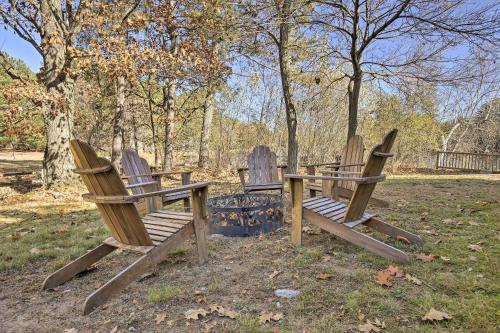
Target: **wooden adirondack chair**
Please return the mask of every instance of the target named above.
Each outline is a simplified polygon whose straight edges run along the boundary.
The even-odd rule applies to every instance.
[[[51,289],[69,280],[74,276],[116,249],[127,249],[143,255],[128,267],[91,294],[85,300],[83,313],[88,314],[111,297],[116,295],[153,265],[157,264],[166,259],[167,255],[191,235],[195,234],[199,260],[200,264],[208,260],[208,254],[206,234],[206,205],[208,189],[208,183],[197,183],[173,189],[130,195],[113,165],[106,159],[97,157],[94,150],[84,142],[77,140],[71,140],[71,148],[77,168],[75,172],[80,174],[89,192],[84,199],[95,203],[112,236],[104,240],[102,244],[63,267],[46,278],[43,284],[43,289]],[[166,195],[190,189],[193,202],[193,213],[183,213],[161,210],[148,214],[141,219],[134,203],[143,198]]]
[[[149,164],[145,159],[140,157],[136,151],[130,150],[124,150],[122,153],[122,165],[124,176],[128,181],[128,185],[138,185],[131,188],[132,194],[141,194],[162,189],[161,184],[161,176],[168,175],[181,174],[182,185],[187,185],[190,183],[191,173],[190,171],[178,172],[158,172],[152,173]],[[190,190],[167,194],[161,197],[162,205],[167,205],[182,200],[184,201],[184,207],[187,212],[190,208],[189,196],[190,198]],[[153,211],[157,208],[152,199],[146,201],[147,207],[145,213]]]
[[[321,166],[331,169],[329,170],[321,170],[322,173],[329,173],[333,176],[337,175],[336,171],[343,171],[346,178],[353,177],[348,174],[356,175],[354,174],[361,172],[365,163],[363,162],[365,149],[363,139],[360,135],[355,135],[348,139],[347,144],[342,151],[340,162],[307,165],[306,168],[309,175],[316,175],[316,167]],[[343,198],[349,199],[352,197],[356,184],[354,181],[339,181],[337,191],[339,196]],[[310,197],[314,197],[322,191],[322,185],[314,179],[311,179],[306,182],[305,186],[309,191]],[[376,206],[383,207],[389,207],[389,202],[377,198],[371,197],[370,199],[370,203]]]
[[[400,236],[405,238],[412,243],[422,245],[423,241],[420,237],[399,228],[390,225],[375,217],[375,214],[364,212],[377,182],[383,181],[385,177],[382,172],[387,158],[393,156],[390,152],[398,131],[394,129],[385,136],[382,143],[374,147],[361,174],[356,175],[348,173],[349,177],[341,176],[286,175],[290,182],[290,188],[292,199],[292,229],[291,234],[293,243],[300,245],[302,234],[302,219],[318,226],[322,229],[385,258],[398,262],[404,263],[410,260],[406,253],[367,235],[353,229],[361,224],[396,238]],[[303,179],[311,179],[322,180],[324,193],[330,188],[340,181],[352,181],[356,183],[353,195],[348,205],[338,201],[328,196],[310,198],[303,200]],[[332,189],[329,193],[335,193]]]
[[[287,167],[282,165],[278,166],[276,154],[269,149],[271,148],[261,145],[255,147],[252,152],[247,158],[247,167],[238,169],[239,176],[245,193],[259,191],[280,190],[281,194],[283,194],[284,184],[284,180],[283,176]],[[278,169],[281,170],[282,179],[280,182],[278,175]],[[248,171],[248,181],[245,181],[245,171]]]

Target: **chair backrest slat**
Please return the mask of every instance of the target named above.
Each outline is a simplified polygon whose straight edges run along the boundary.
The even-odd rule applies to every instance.
[[[107,171],[96,173],[81,173],[81,177],[91,195],[112,196],[129,195],[117,171],[111,163],[106,159],[97,157],[96,153],[89,145],[82,141],[78,140],[71,140],[71,147],[76,167],[81,170],[111,167]],[[133,203],[115,204],[108,204],[96,203],[98,208],[113,237],[118,241],[124,244],[138,246],[151,246],[153,244],[138,213],[136,208]]]
[[[151,171],[150,167],[146,160],[140,157],[136,151],[130,150],[123,150],[122,155],[122,165],[123,171],[126,176],[142,175],[146,176],[140,176],[132,177],[128,178],[128,183],[131,185],[139,183],[144,183],[154,181]],[[159,189],[154,184],[151,188],[145,187],[136,187],[132,188],[132,193],[137,194],[141,194]]]
[[[341,165],[346,165],[359,164],[363,163],[364,153],[365,148],[363,142],[363,138],[359,135],[354,135],[348,139],[347,145],[345,146],[341,156]],[[351,181],[339,181],[339,187],[345,188],[354,191],[355,187],[355,183]],[[341,167],[338,171],[361,172],[363,166],[359,165],[357,166]],[[346,177],[355,177],[355,175],[350,176],[345,174]]]
[[[247,162],[249,177],[248,184],[264,184],[280,182],[279,181],[277,163],[277,157],[275,153],[271,151],[269,147],[262,145],[255,147],[252,152],[247,158]]]
[[[362,173],[362,177],[372,177],[381,175],[388,156],[377,156],[376,152],[385,153],[390,153],[393,144],[397,135],[397,129],[393,129],[385,136],[381,144],[374,147],[371,152]],[[361,217],[364,213],[370,198],[375,188],[376,183],[370,183],[366,184],[356,184],[354,192],[349,204],[344,222],[347,222],[355,220]]]

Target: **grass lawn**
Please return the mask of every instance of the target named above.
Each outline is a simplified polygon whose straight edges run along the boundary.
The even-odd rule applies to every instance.
[[[138,255],[124,252],[110,255],[88,271],[52,291],[39,291],[46,275],[99,243],[108,234],[94,206],[79,199],[85,188],[79,183],[46,191],[38,189],[24,194],[0,191],[0,332],[62,332],[73,328],[80,332],[131,332],[358,332],[358,325],[378,321],[385,323],[380,332],[498,332],[500,328],[500,245],[500,177],[496,175],[411,175],[390,177],[376,188],[376,196],[392,202],[389,208],[371,208],[384,220],[422,236],[426,242],[423,249],[376,236],[410,253],[413,259],[409,265],[399,265],[400,269],[423,282],[417,285],[403,278],[394,278],[390,287],[376,284],[376,274],[390,266],[390,262],[328,234],[315,232],[303,236],[303,246],[298,248],[291,245],[287,225],[283,230],[257,238],[209,238],[210,260],[204,267],[197,264],[193,241],[188,242],[149,275],[130,285],[121,295],[88,316],[81,316],[81,307],[86,296],[134,260]],[[210,304],[216,304],[238,313],[235,319],[209,314],[197,320],[187,320],[183,314],[190,309],[208,309]],[[453,316],[451,320],[429,323],[421,319],[432,307]],[[299,290],[301,295],[291,300],[277,298],[273,293],[276,288],[290,288]],[[261,312],[284,315],[282,320],[259,323]],[[432,255],[433,261],[427,262],[415,259],[421,253]],[[316,277],[320,273],[335,274],[332,278],[321,280]]]

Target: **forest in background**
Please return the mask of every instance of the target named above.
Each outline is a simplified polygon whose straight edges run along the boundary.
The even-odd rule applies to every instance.
[[[71,160],[65,143],[70,136],[86,140],[104,156],[119,162],[121,149],[131,148],[147,154],[156,167],[168,170],[182,164],[212,167],[240,166],[246,155],[256,144],[268,145],[288,164],[332,161],[345,144],[347,136],[355,133],[363,136],[367,147],[373,146],[391,127],[400,129],[392,165],[410,167],[428,167],[436,150],[471,152],[498,152],[500,148],[500,100],[498,94],[498,9],[494,2],[473,6],[467,1],[287,1],[171,1],[73,2],[49,0],[35,2],[0,2],[2,24],[33,45],[44,61],[39,73],[33,73],[25,64],[2,51],[0,59],[0,143],[2,149],[25,150],[45,150],[44,166],[47,183],[64,178]]]

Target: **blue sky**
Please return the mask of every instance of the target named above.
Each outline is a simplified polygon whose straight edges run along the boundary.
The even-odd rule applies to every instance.
[[[23,60],[32,71],[38,72],[42,62],[42,58],[30,44],[22,39],[18,36],[10,29],[5,29],[2,27],[0,31],[0,50],[7,52],[11,56]]]

